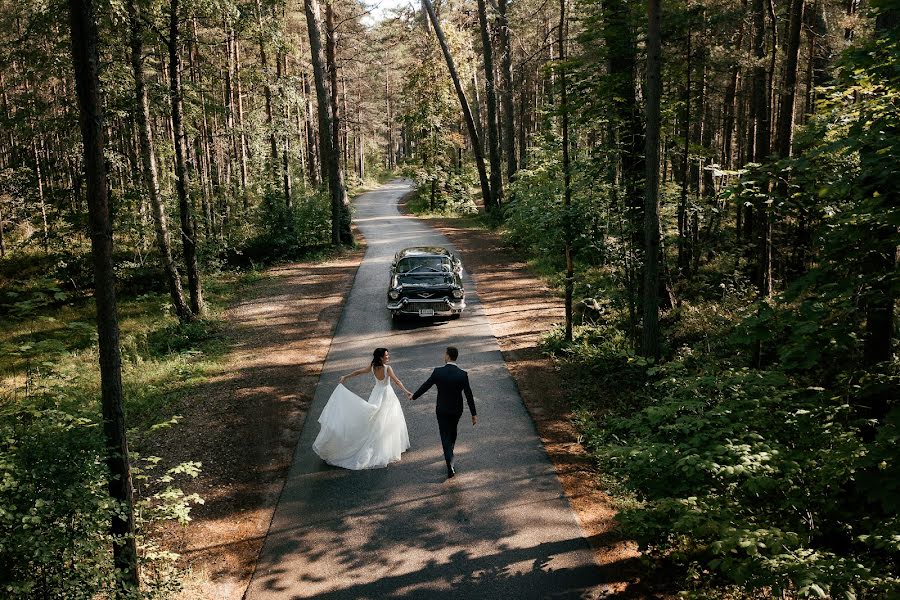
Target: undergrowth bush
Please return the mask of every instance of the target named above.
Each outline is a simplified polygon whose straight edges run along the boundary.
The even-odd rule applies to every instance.
[[[411,212],[463,216],[477,214],[478,210],[470,191],[475,182],[471,172],[437,166],[425,167],[407,164],[400,170],[403,176],[413,179],[416,185],[415,195],[411,198],[408,205]]]
[[[71,600],[111,596],[115,584],[109,523],[117,506],[109,497],[100,423],[88,417],[74,415],[54,407],[55,400],[48,398],[26,409],[4,407],[0,415],[0,566],[0,589],[3,597],[12,600],[47,598]],[[178,555],[161,550],[147,535],[165,521],[188,522],[191,505],[202,501],[195,495],[186,495],[172,483],[178,478],[197,476],[197,463],[184,463],[159,474],[154,473],[159,459],[133,457],[136,492],[136,526],[143,587],[138,597],[148,599],[167,598],[180,587],[180,577],[174,562]]]
[[[240,246],[223,251],[223,257],[229,265],[243,267],[250,267],[297,259],[331,246],[331,210],[329,197],[324,193],[317,193],[304,197],[296,198],[290,208],[286,206],[281,195],[273,192],[265,196],[255,217],[258,223],[258,233]]]
[[[634,355],[616,323],[575,327],[573,343],[565,343],[561,328],[544,337],[543,350],[558,358],[572,383],[571,396],[577,423],[609,486],[620,495],[620,523],[648,554],[678,564],[685,573],[706,574],[684,582],[700,597],[708,597],[713,584],[720,590],[736,583],[735,592],[751,598],[761,593],[793,597],[892,598],[900,594],[897,566],[900,561],[900,463],[896,460],[900,439],[900,413],[895,394],[900,385],[896,367],[889,373],[846,371],[826,386],[816,371],[788,361],[766,369],[750,369],[734,359],[734,349],[749,342],[747,328],[739,322],[729,327],[712,319],[706,333],[718,338],[711,350],[690,348],[659,366]],[[867,414],[868,398],[888,393],[892,399],[888,416],[877,428]],[[792,322],[782,313],[778,323],[788,327]],[[771,336],[790,337],[774,330]]]

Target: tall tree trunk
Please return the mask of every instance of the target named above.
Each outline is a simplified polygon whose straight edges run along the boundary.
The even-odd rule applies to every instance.
[[[394,123],[392,108],[390,82],[390,68],[385,70],[385,89],[386,111],[386,122],[387,150],[386,154],[388,170],[394,170],[396,163],[393,129]]]
[[[169,53],[169,77],[172,127],[174,136],[176,188],[179,204],[182,242],[188,281],[191,311],[197,316],[202,316],[205,311],[198,265],[196,240],[189,196],[189,177],[187,169],[187,142],[183,120],[183,107],[181,77],[181,65],[179,17],[179,0],[170,0],[169,29],[168,49]]]
[[[35,174],[35,180],[38,196],[39,207],[42,220],[42,246],[45,252],[49,252],[49,229],[46,206],[40,156],[37,145],[37,133],[33,131],[32,146]]]
[[[316,140],[313,116],[314,111],[308,73],[304,71],[302,77],[305,117],[305,128],[306,134],[308,179],[313,187],[317,187],[321,181],[327,181],[327,167],[319,155]]]
[[[128,0],[127,7],[130,24],[131,64],[134,78],[136,107],[135,116],[136,118],[142,163],[142,172],[154,217],[157,247],[162,262],[173,307],[177,316],[182,322],[190,320],[194,317],[185,299],[180,276],[172,254],[165,209],[160,196],[158,175],[150,121],[150,109],[143,71],[143,51],[142,28],[136,0]]]
[[[290,138],[287,124],[289,120],[288,108],[289,104],[282,89],[279,95],[279,100],[281,104],[283,124],[281,136],[282,146],[280,163],[281,167],[282,185],[285,204],[288,208],[292,208],[292,186],[289,155],[290,155]],[[280,49],[276,54],[277,81],[281,90],[283,85],[283,79],[286,75],[286,56]]]
[[[241,64],[240,49],[240,39],[235,34],[233,43],[234,55],[235,73],[237,126],[239,131],[240,151],[240,170],[242,197],[242,205],[245,213],[249,208],[249,198],[247,189],[248,181],[248,149],[244,122],[243,99],[240,68]]]
[[[733,169],[735,165],[734,156],[734,136],[736,107],[735,103],[737,92],[738,83],[741,73],[741,66],[739,58],[743,44],[745,24],[742,18],[734,47],[736,56],[733,60],[730,70],[728,83],[725,91],[723,107],[723,127],[722,158],[723,166],[727,169]],[[746,7],[747,0],[743,0],[743,6]]]
[[[571,209],[571,171],[569,149],[569,132],[567,76],[566,67],[566,47],[565,43],[567,32],[567,0],[560,0],[560,25],[558,31],[559,55],[559,85],[562,143],[562,157],[564,205],[564,245],[566,269],[565,282],[565,340],[571,342],[573,338],[573,300],[574,284],[573,227]]]
[[[225,126],[228,142],[225,156],[229,194],[233,192],[231,181],[232,165],[237,161],[240,151],[238,145],[238,139],[235,129],[235,93],[234,89],[235,69],[234,56],[235,32],[226,17],[223,21],[223,27],[225,34],[226,63],[224,83]],[[228,212],[227,195],[223,195],[223,201],[225,205],[223,229],[226,229]]]
[[[331,135],[331,147],[333,154],[331,161],[331,165],[337,172],[340,178],[341,198],[341,221],[340,236],[343,244],[350,245],[353,241],[350,225],[350,206],[345,184],[347,157],[346,153],[347,147],[346,137],[342,135],[342,121],[338,107],[337,68],[336,56],[337,36],[336,27],[334,23],[333,0],[328,0],[326,8],[326,51],[325,55],[327,72],[329,77],[330,104],[332,109],[332,118],[330,131]],[[344,89],[344,98],[343,113],[347,115],[346,98],[346,89]]]
[[[767,55],[765,45],[765,11],[764,0],[753,0],[753,21],[754,33],[753,44],[755,59],[753,71],[753,114],[755,122],[754,160],[759,163],[764,162],[770,153],[771,143],[770,139],[771,117],[770,104],[765,59]],[[754,210],[757,232],[757,252],[756,279],[760,294],[767,298],[771,293],[771,215],[762,202],[757,202]],[[762,186],[767,190],[769,182],[761,182]]]
[[[510,180],[514,177],[517,169],[514,102],[513,96],[512,54],[510,33],[507,14],[508,0],[498,0],[498,13],[499,39],[501,54],[501,100],[503,116],[503,129],[504,152],[506,156],[507,176]]]
[[[266,50],[263,12],[260,0],[256,0],[257,25],[259,30],[258,39],[260,58],[260,67],[263,74],[265,99],[266,119],[269,141],[269,169],[272,184],[278,181],[279,161],[276,133],[273,117],[273,101],[271,81],[268,63],[268,56]]]
[[[483,198],[487,204],[492,197],[491,188],[488,179],[480,140],[468,101],[464,92],[444,35],[433,6],[430,0],[421,0],[426,10],[433,26],[440,45],[458,97],[472,144]]]
[[[519,162],[518,166],[524,167],[527,161],[527,153],[528,135],[530,131],[529,120],[531,113],[529,109],[529,102],[531,94],[531,80],[530,76],[525,74],[525,69],[522,69],[522,73],[520,85],[519,110],[519,133],[518,137],[519,155]]]
[[[491,199],[484,204],[491,210],[499,209],[503,200],[503,189],[501,164],[500,143],[498,133],[497,107],[492,46],[489,26],[487,18],[485,0],[477,0],[478,11],[483,49],[483,55],[487,112],[488,148],[491,168],[490,177]]]
[[[896,241],[897,226],[882,222],[870,233],[873,243],[865,260],[863,268],[865,279],[871,285],[864,300],[866,322],[864,342],[864,363],[868,368],[892,359],[892,343],[895,333],[894,315],[897,295],[894,280],[898,262]],[[863,187],[869,194],[881,196],[885,205],[896,206],[897,198],[896,182],[884,180],[881,173],[874,173],[864,176]],[[891,5],[876,16],[876,30],[878,37],[886,37],[900,25],[900,10],[895,5]],[[883,392],[875,395],[872,413],[876,418],[883,418],[889,409],[889,395]],[[867,147],[861,151],[864,160],[875,150]]]
[[[480,89],[477,76],[477,69],[472,69],[472,91],[474,103],[473,104],[473,115],[476,129],[481,146],[480,150],[483,154],[485,149],[484,144],[485,139],[484,128],[484,121],[481,108],[481,104]]]
[[[346,144],[341,144],[342,122],[338,99],[338,78],[336,60],[337,33],[335,29],[332,0],[326,0],[325,15],[325,54],[328,79],[329,100],[332,116],[331,128],[332,144],[337,154],[336,161],[343,174],[346,161],[344,154]]]
[[[79,120],[84,152],[84,172],[86,177],[97,317],[103,427],[106,450],[106,463],[109,470],[108,490],[110,496],[118,506],[113,512],[110,530],[114,539],[113,556],[118,581],[116,596],[121,598],[132,597],[140,588],[135,532],[132,483],[123,406],[121,364],[113,256],[112,226],[110,217],[106,165],[104,156],[103,121],[99,76],[98,34],[93,0],[70,0],[69,5],[72,56],[79,110]]]
[[[792,0],[790,10],[790,17],[784,69],[784,81],[781,93],[780,113],[778,121],[778,129],[776,139],[776,149],[780,157],[785,158],[790,157],[793,138],[795,103],[801,37],[805,0]]]
[[[629,236],[635,249],[642,246],[642,216],[645,199],[639,185],[644,169],[644,132],[635,88],[637,56],[637,44],[634,25],[629,2],[622,0],[603,0],[605,9],[603,35],[608,50],[607,62],[615,120],[615,141],[619,166],[618,171],[628,209],[631,231]]]
[[[335,145],[333,133],[333,116],[328,91],[326,87],[327,69],[326,60],[322,45],[319,0],[303,0],[306,17],[318,106],[320,151],[323,163],[327,164],[327,174],[331,199],[332,217],[332,244],[336,247],[341,245],[343,241],[351,242],[349,200],[346,194],[343,176],[339,162],[339,149]]]
[[[643,310],[643,321],[641,351],[643,356],[658,358],[660,354],[660,337],[658,320],[659,304],[659,283],[658,264],[660,248],[658,205],[659,170],[660,108],[661,84],[660,80],[661,64],[661,0],[648,0],[647,5],[648,24],[647,43],[646,128],[645,148],[646,164],[644,222],[644,235]]]
[[[681,181],[681,186],[678,209],[678,233],[677,256],[678,262],[679,276],[684,277],[688,275],[691,255],[691,250],[689,236],[688,196],[690,163],[689,157],[690,145],[692,85],[693,68],[692,63],[693,56],[692,47],[692,30],[688,27],[686,50],[686,85],[684,95],[684,116],[682,120],[683,138]]]

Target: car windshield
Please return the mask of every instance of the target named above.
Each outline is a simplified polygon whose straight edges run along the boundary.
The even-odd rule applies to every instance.
[[[444,286],[450,284],[452,280],[450,274],[429,272],[423,273],[418,272],[412,273],[402,274],[398,276],[398,281],[401,285],[424,286]]]
[[[448,273],[452,270],[449,258],[438,256],[414,256],[404,258],[398,261],[397,268],[397,272],[401,274],[409,274]]]

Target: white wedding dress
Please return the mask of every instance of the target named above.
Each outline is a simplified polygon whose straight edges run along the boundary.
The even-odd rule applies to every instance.
[[[390,383],[389,370],[386,366],[384,380],[375,379],[375,384],[368,402],[348,389],[342,384],[338,384],[328,401],[319,418],[321,429],[311,448],[328,464],[354,470],[383,467],[401,459],[401,453],[410,447],[407,425],[399,400]]]

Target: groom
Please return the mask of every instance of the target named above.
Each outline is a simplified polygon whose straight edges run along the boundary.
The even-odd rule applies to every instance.
[[[409,399],[416,400],[433,386],[437,385],[437,393],[436,412],[444,455],[447,467],[447,478],[454,478],[453,453],[457,435],[457,426],[463,412],[463,394],[465,394],[471,415],[472,423],[475,427],[477,421],[473,395],[469,382],[467,372],[459,368],[455,362],[458,357],[458,349],[452,346],[448,346],[444,354],[445,366],[434,369],[430,376]]]

